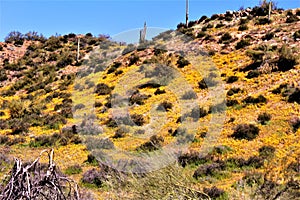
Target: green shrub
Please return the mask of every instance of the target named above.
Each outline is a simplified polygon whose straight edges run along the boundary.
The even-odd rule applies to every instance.
[[[82,171],[82,169],[80,165],[76,164],[76,165],[69,166],[65,171],[65,174],[68,175],[80,174]]]
[[[257,169],[263,167],[264,163],[264,161],[265,159],[259,156],[253,156],[251,157],[247,160],[246,165],[247,166],[253,167]]]
[[[237,81],[238,81],[239,78],[236,76],[229,76],[226,80],[227,85],[228,84],[233,83]]]
[[[272,146],[261,146],[263,147],[259,148],[259,155],[260,157],[265,159],[270,158],[274,156],[274,153],[276,149]]]
[[[217,83],[217,82],[211,78],[206,78],[202,79],[202,80],[198,82],[198,85],[200,89],[207,89],[208,87],[212,87],[218,84]]]
[[[248,26],[245,24],[243,24],[239,26],[238,31],[243,31],[248,30]]]
[[[178,68],[182,68],[190,64],[190,62],[184,58],[185,57],[180,56],[177,61],[177,64]]]
[[[258,136],[259,132],[259,128],[252,124],[238,124],[234,129],[234,133],[230,136],[232,137],[236,139],[242,140],[240,139],[252,140],[256,138]]]
[[[112,89],[107,85],[103,83],[100,83],[96,85],[95,93],[97,93],[99,95],[107,95],[111,93]]]
[[[224,190],[220,189],[219,189],[215,186],[214,186],[210,188],[204,188],[203,191],[205,193],[213,200],[229,200],[229,199],[226,192]]]
[[[269,19],[267,18],[258,18],[255,24],[256,25],[265,25],[270,23]]]
[[[218,14],[214,14],[211,16],[211,20],[214,20],[219,18],[219,15]]]
[[[300,118],[298,117],[292,117],[289,121],[290,125],[293,127],[293,131],[296,132],[300,127]]]
[[[186,92],[182,95],[181,99],[186,100],[192,99],[196,99],[197,98],[197,94],[193,91],[191,90]]]
[[[271,33],[267,33],[266,35],[262,37],[262,40],[271,40],[275,35],[272,31]]]
[[[264,112],[264,113],[259,114],[258,118],[257,119],[259,122],[260,123],[263,125],[267,124],[265,123],[271,120],[271,115],[267,113]]]
[[[17,31],[13,31],[9,33],[5,38],[5,42],[8,43],[14,43],[16,45],[23,45],[24,39],[24,35],[21,33]]]
[[[203,31],[201,31],[197,33],[197,38],[202,38],[206,36],[206,33]]]
[[[113,138],[117,139],[118,138],[122,138],[126,136],[126,135],[129,131],[130,130],[124,127],[121,127],[117,129],[113,137]]]
[[[267,101],[267,100],[263,95],[259,95],[257,98],[250,96],[246,97],[243,101],[244,103],[251,104],[266,103]]]
[[[219,43],[223,43],[228,42],[232,39],[232,35],[231,37],[230,33],[226,32],[227,33],[224,33],[221,37],[219,41]]]
[[[223,161],[219,161],[214,163],[208,164],[204,164],[199,166],[197,170],[194,172],[193,177],[197,179],[203,177],[209,176],[213,176],[218,173],[222,170],[226,169],[224,168],[226,167],[224,162]]]
[[[166,91],[162,89],[158,88],[159,89],[155,89],[157,90],[153,93],[156,95],[158,95],[166,93]]]
[[[237,100],[233,99],[228,99],[226,102],[226,106],[230,107],[234,106],[239,105],[239,102]]]
[[[173,106],[172,103],[165,101],[161,103],[160,103],[157,108],[157,110],[162,111],[170,111],[171,110]]]
[[[200,23],[208,18],[207,16],[203,15],[204,16],[201,16],[200,20],[199,18],[199,23]]]
[[[210,160],[209,156],[201,156],[200,153],[193,151],[186,153],[181,153],[178,157],[178,161],[181,166],[184,167],[187,165],[193,164],[198,165],[203,164],[209,161]]]
[[[249,19],[245,18],[247,19],[241,18],[239,24],[240,25],[244,25],[248,23],[249,21]]]
[[[237,50],[245,47],[250,45],[250,40],[248,39],[243,39],[237,43],[235,47]]]
[[[82,179],[81,178],[82,183],[87,184],[92,184],[98,186],[96,187],[101,187],[103,183],[104,179],[103,174],[102,174],[96,169],[91,169],[84,173]]]
[[[260,6],[255,6],[250,13],[251,15],[255,17],[258,16],[266,16],[268,14],[268,10],[267,8],[263,6],[264,7]]]
[[[76,105],[75,104],[74,109],[75,111],[78,110],[85,108],[85,105],[81,103]],[[54,108],[54,110],[55,110],[55,109]]]
[[[91,151],[95,149],[97,150],[102,149],[114,149],[115,147],[114,148],[114,143],[109,139],[111,138],[100,138],[88,137],[86,140],[85,144],[86,144],[88,150]]]
[[[138,55],[134,54],[130,56],[129,59],[129,66],[130,66],[137,63],[140,59]]]
[[[293,34],[294,40],[299,39],[300,39],[300,30],[298,30]]]
[[[225,26],[226,25],[222,23],[218,23],[220,24],[217,24],[215,28],[220,28]]]
[[[288,101],[289,103],[298,102],[296,103],[300,104],[300,89],[298,88],[297,88],[289,95],[288,96]]]
[[[278,69],[278,71],[287,71],[291,69],[296,65],[297,61],[296,57],[294,56],[292,51],[288,46],[284,44],[279,51]]]
[[[258,70],[252,70],[248,72],[246,76],[246,78],[250,79],[253,78],[259,77],[260,73]]]
[[[134,114],[130,116],[135,125],[140,126],[142,126],[145,122],[144,117],[143,119],[143,115],[138,114]]]
[[[52,52],[60,48],[62,48],[62,45],[60,40],[59,37],[53,36],[52,36],[45,42],[44,47],[45,49],[51,52]]]
[[[96,158],[93,154],[88,154],[87,159],[85,162],[86,163],[88,163],[92,165],[93,166],[98,166],[99,164]]]
[[[138,91],[137,91],[133,93],[129,100],[130,105],[136,104],[140,105],[144,105],[144,101],[150,97],[148,95],[142,94]]]
[[[155,151],[160,149],[161,148],[164,141],[164,138],[161,136],[154,135],[150,137],[150,141],[146,142],[139,147],[138,146],[137,150],[148,151]]]
[[[236,87],[229,89],[227,93],[227,96],[231,96],[240,92],[241,92],[243,91],[239,88],[234,88]]]
[[[299,20],[298,16],[296,15],[291,15],[287,17],[286,22],[287,23],[292,23],[300,21]]]
[[[0,71],[0,82],[6,81],[8,78],[6,72],[7,71],[3,68],[1,68]]]
[[[185,117],[190,117],[194,119],[195,120],[199,120],[197,119],[202,118],[208,115],[208,111],[205,109],[201,107],[197,106],[195,107],[191,110],[192,111],[188,113],[183,116],[183,119],[187,118]]]
[[[4,135],[0,135],[0,145],[5,144],[7,144],[9,142],[10,138],[8,136]]]

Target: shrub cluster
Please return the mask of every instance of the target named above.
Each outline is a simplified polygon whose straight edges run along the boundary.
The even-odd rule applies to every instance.
[[[210,188],[204,188],[203,191],[205,193],[213,200],[222,199],[228,199],[226,192],[224,190],[220,189],[215,186],[214,186]]]
[[[234,129],[234,133],[230,136],[236,139],[242,140],[240,139],[252,140],[256,138],[258,136],[259,132],[259,128],[256,126],[252,124],[238,124]]]
[[[95,169],[90,169],[92,170],[89,170],[83,174],[83,176],[81,180],[83,183],[92,184],[96,185],[97,187],[101,187],[103,183],[104,179],[105,180],[102,174],[101,174],[99,170]]]
[[[263,147],[259,148],[259,155],[260,157],[265,159],[270,158],[273,156],[276,149],[272,146],[261,146]]]
[[[299,21],[299,17],[297,15],[291,14],[293,15],[288,15],[286,21],[286,23],[293,23]]]
[[[138,90],[136,91],[132,94],[132,95],[129,100],[130,105],[136,104],[141,105],[143,105],[145,100],[149,98],[149,96],[144,94],[141,94]]]
[[[70,175],[78,174],[82,172],[82,169],[80,165],[76,164],[71,166],[70,166],[65,170],[65,174]]]
[[[293,127],[293,131],[296,132],[300,127],[300,118],[298,117],[295,117],[291,118],[289,122],[292,127]]]
[[[243,31],[248,30],[248,26],[245,24],[243,24],[239,26],[238,31]]]
[[[191,63],[183,57],[181,56],[180,55],[177,61],[177,64],[178,68],[183,68]]]
[[[243,102],[248,104],[252,104],[265,103],[267,102],[267,100],[263,95],[259,95],[259,96],[255,98],[256,97],[249,96],[244,99]]]
[[[260,114],[259,115],[257,119],[259,122],[260,123],[263,125],[267,124],[265,123],[271,120],[271,115],[265,112]]]
[[[139,147],[138,146],[137,150],[148,151],[153,151],[158,150],[162,147],[164,140],[165,139],[161,136],[154,135],[150,137],[150,141],[147,142],[143,144]]]
[[[291,69],[295,66],[297,62],[297,58],[294,56],[292,51],[288,46],[284,44],[279,51],[279,55],[278,66],[278,71],[287,71]]]
[[[269,19],[265,17],[261,18],[258,18],[255,24],[258,25],[265,25],[270,23]]]
[[[161,103],[160,103],[157,108],[157,110],[162,111],[170,111],[171,110],[173,106],[172,103],[165,101]]]
[[[248,72],[246,76],[246,78],[250,79],[253,78],[259,77],[260,73],[258,70],[252,70]]]
[[[194,172],[193,177],[197,179],[198,178],[208,176],[212,176],[220,171],[225,169],[226,166],[224,162],[222,161],[218,161],[210,164],[206,164],[200,165],[196,171]]]
[[[231,33],[225,32],[227,33],[224,33],[221,37],[219,41],[219,43],[227,43],[231,41],[232,37],[230,34]]]
[[[195,151],[190,151],[192,152],[184,153],[180,153],[177,160],[182,167],[186,167],[184,166],[192,164],[198,165],[203,164],[209,161],[210,160],[209,156],[201,156],[201,154]]]
[[[295,32],[294,32],[293,36],[294,40],[299,39],[300,39],[300,30],[299,30]]]
[[[118,138],[122,138],[126,136],[126,135],[129,131],[130,130],[124,127],[121,127],[117,129],[113,137],[113,138],[117,139]]]
[[[243,39],[237,43],[235,47],[237,50],[245,47],[250,45],[250,40],[248,39]]]
[[[107,95],[111,93],[112,89],[113,88],[111,88],[107,85],[104,83],[100,83],[96,85],[95,93],[97,93],[99,95]]]
[[[242,89],[234,87],[230,89],[229,89],[227,93],[227,96],[231,96],[240,92],[242,92]]]
[[[229,83],[233,83],[237,81],[238,81],[238,77],[236,76],[230,76],[226,79],[226,83],[231,84]]]
[[[190,90],[188,91],[187,91],[182,95],[181,99],[186,100],[192,99],[196,99],[197,98],[197,94],[195,92],[191,90]]]
[[[60,145],[64,146],[71,143],[77,144],[81,143],[81,140],[79,136],[69,132],[63,132],[61,133],[55,133],[51,135],[43,135],[35,137],[34,140],[31,141],[29,145],[31,147],[47,147],[51,146]]]

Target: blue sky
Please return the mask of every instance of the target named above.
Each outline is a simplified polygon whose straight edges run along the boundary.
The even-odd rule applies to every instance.
[[[134,0],[130,1],[120,0],[56,0],[52,1],[46,0],[0,0],[0,41],[3,41],[9,32],[15,30],[24,33],[31,31],[36,31],[48,37],[57,33],[62,35],[70,33],[86,33],[90,32],[95,35],[102,34],[106,34],[112,36],[121,32],[142,27],[146,20],[148,27],[157,27],[165,29],[175,29],[178,23],[185,21],[185,0],[154,0],[150,1],[144,0]],[[246,7],[258,5],[259,0],[190,0],[190,19],[193,20],[199,19],[202,15],[210,16],[215,13],[222,13],[228,10],[237,10],[242,6]],[[286,9],[300,7],[300,0],[277,0],[279,7]]]

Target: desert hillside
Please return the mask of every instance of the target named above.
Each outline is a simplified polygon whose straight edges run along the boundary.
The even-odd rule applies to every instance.
[[[151,40],[136,45],[115,42],[105,35],[94,36],[90,33],[83,35],[71,34],[46,38],[34,32],[27,33],[11,32],[0,46],[0,199],[7,199],[12,172],[19,167],[15,158],[20,159],[26,169],[44,150],[54,149],[54,160],[58,176],[74,180],[79,186],[79,199],[271,199],[299,199],[300,193],[300,37],[300,9],[287,10],[273,9],[268,20],[268,10],[265,5],[203,17],[187,25],[179,23],[177,29],[163,32]],[[49,157],[42,153],[38,169],[46,174]],[[45,191],[42,195],[51,195]],[[32,177],[34,173],[29,170]]]

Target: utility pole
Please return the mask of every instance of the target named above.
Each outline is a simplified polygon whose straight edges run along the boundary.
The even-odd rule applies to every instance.
[[[188,1],[190,0],[186,0],[186,27],[188,27],[188,23],[189,11],[189,2]]]

